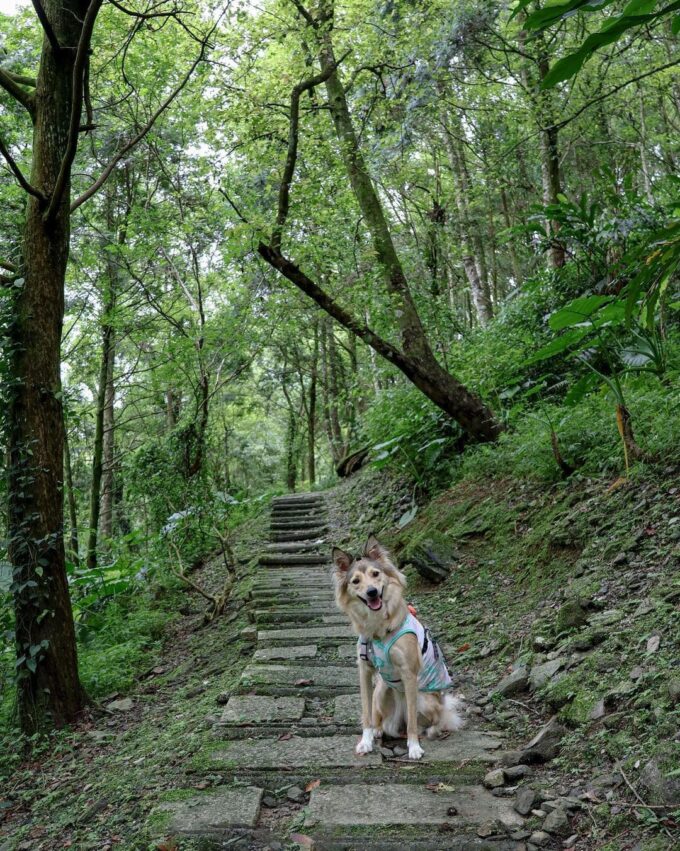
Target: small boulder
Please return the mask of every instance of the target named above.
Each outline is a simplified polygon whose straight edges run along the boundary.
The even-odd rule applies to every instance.
[[[566,728],[560,724],[554,715],[550,720],[521,751],[523,763],[547,762],[555,757],[559,750],[561,738],[566,734]]]
[[[549,842],[551,838],[549,834],[543,831],[534,831],[529,838],[529,843],[539,847],[545,845]]]
[[[670,701],[672,705],[680,704],[680,678],[673,678],[668,682],[667,687],[667,693]]]
[[[664,768],[659,759],[655,758],[646,763],[641,772],[640,778],[649,795],[649,801],[653,804],[664,806],[676,806],[680,800],[680,777],[668,776],[670,771],[669,767]]]
[[[484,778],[483,783],[487,788],[492,789],[503,786],[505,782],[505,776],[502,767],[488,772]]]
[[[522,763],[522,752],[517,750],[505,751],[500,758],[501,765],[505,767],[515,767]]]
[[[598,720],[602,718],[606,713],[605,705],[604,700],[599,700],[595,705],[591,711],[589,716],[590,720]]]
[[[543,823],[543,829],[549,833],[560,835],[567,835],[569,832],[569,822],[566,814],[564,810],[558,807],[548,814]]]
[[[503,770],[506,782],[511,783],[520,779],[521,779],[530,773],[531,769],[526,765],[521,764],[504,768]]]
[[[289,801],[299,804],[304,804],[306,801],[305,792],[301,788],[296,786],[292,786],[287,790],[286,795]]]
[[[561,632],[582,627],[587,621],[588,617],[586,612],[578,600],[569,600],[560,607],[557,616],[557,631]]]
[[[134,706],[134,701],[130,698],[124,698],[113,701],[107,705],[107,710],[115,712],[126,712],[132,710]]]
[[[526,666],[519,666],[516,670],[501,680],[495,688],[490,691],[489,696],[501,695],[507,697],[524,691],[527,687],[529,679],[529,673]]]
[[[537,796],[534,790],[528,788],[524,788],[517,793],[514,808],[521,816],[528,816],[537,800]]]
[[[533,690],[537,690],[547,683],[560,669],[566,663],[564,658],[559,657],[543,664],[533,667],[529,677],[531,686]]]

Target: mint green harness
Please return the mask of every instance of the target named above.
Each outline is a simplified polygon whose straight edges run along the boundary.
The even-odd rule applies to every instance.
[[[432,637],[428,629],[421,624],[410,612],[400,626],[383,640],[365,638],[360,636],[358,642],[358,647],[360,658],[372,665],[389,687],[403,691],[403,683],[398,677],[390,658],[390,651],[395,642],[402,636],[412,632],[416,637],[421,651],[422,663],[418,678],[418,691],[429,692],[442,691],[453,685],[443,655],[437,643]]]

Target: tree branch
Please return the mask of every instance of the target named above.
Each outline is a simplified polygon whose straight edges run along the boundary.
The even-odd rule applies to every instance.
[[[40,0],[32,0],[33,5],[40,23],[50,44],[55,55],[59,55],[61,52],[61,46],[48,19],[45,11],[41,4]]]
[[[6,91],[29,112],[32,118],[34,113],[34,96],[30,93],[25,91],[19,83],[16,76],[0,68],[0,86]]]
[[[84,18],[73,67],[72,99],[70,120],[67,141],[59,172],[52,191],[48,207],[43,217],[45,222],[49,222],[54,219],[60,205],[70,178],[71,169],[77,150],[85,88],[84,81],[92,35],[96,19],[102,4],[102,0],[91,0]]]
[[[227,192],[221,186],[218,190],[224,197],[242,222],[249,225],[250,223],[235,203],[230,197]]]
[[[569,116],[561,121],[542,129],[546,130],[553,129],[559,130],[566,126],[592,106],[608,98],[622,89],[647,77],[676,66],[680,63],[680,59],[676,59],[663,65],[644,72],[617,85],[589,101]]]
[[[153,114],[149,120],[135,136],[121,148],[108,164],[100,176],[72,203],[70,208],[71,213],[92,197],[106,182],[120,160],[146,136],[162,113],[166,110],[185,87],[199,63],[203,60],[207,44],[207,38],[201,44],[201,48],[198,56],[180,83]]]
[[[300,83],[294,87],[291,94],[288,144],[286,160],[279,190],[278,205],[276,221],[270,241],[272,248],[276,250],[280,249],[283,230],[289,212],[290,186],[294,175],[297,157],[299,118],[299,103],[301,95],[326,81],[337,68],[340,62],[336,62],[318,74]]]
[[[9,272],[13,273],[18,271],[18,267],[10,261],[0,258],[0,268],[4,269]]]
[[[309,11],[305,8],[299,0],[291,0],[291,1],[299,13],[311,27],[316,28],[318,24],[317,20],[313,17]]]
[[[4,69],[6,75],[12,79],[15,83],[26,86],[34,88],[36,87],[37,83],[36,79],[34,78],[18,74]]]
[[[38,199],[41,203],[45,203],[47,200],[43,193],[31,185],[25,177],[4,143],[0,138],[0,153],[4,158],[20,186],[29,194]]]
[[[280,251],[270,245],[260,242],[257,249],[265,261],[312,299],[328,314],[375,350],[379,354],[399,368],[408,378],[419,372],[417,365],[391,344],[380,337],[350,314],[306,275],[299,267],[282,255]]]

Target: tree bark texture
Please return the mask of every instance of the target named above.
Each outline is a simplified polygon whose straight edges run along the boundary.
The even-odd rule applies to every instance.
[[[73,93],[74,64],[88,4],[79,0],[44,0],[43,7],[55,36],[64,49],[55,52],[48,38],[44,38],[32,112],[33,138],[30,184],[48,199],[60,182],[64,186],[49,205],[32,195],[28,199],[23,237],[23,286],[16,293],[12,331],[12,371],[14,379],[9,415],[9,552],[14,574],[13,588],[16,623],[18,712],[22,729],[30,734],[49,724],[59,725],[73,721],[86,699],[78,677],[75,634],[65,566],[63,510],[63,422],[60,371],[60,351],[64,306],[64,285],[70,238],[69,185],[70,166],[64,176],[64,163],[68,161]]]

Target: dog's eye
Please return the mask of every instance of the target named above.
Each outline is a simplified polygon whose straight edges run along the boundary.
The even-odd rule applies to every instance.
[[[354,585],[358,585],[359,584],[359,580],[360,579],[356,578],[352,580],[352,584]]]
[[[371,575],[373,576],[371,577],[378,577],[380,575],[378,571],[372,571]]]

